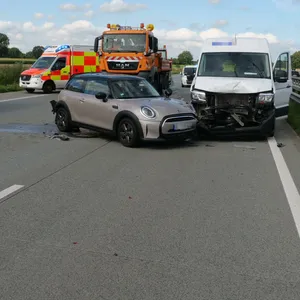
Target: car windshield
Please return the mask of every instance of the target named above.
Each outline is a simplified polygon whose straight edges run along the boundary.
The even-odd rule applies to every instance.
[[[55,56],[47,57],[41,56],[43,57],[41,57],[33,64],[31,68],[42,69],[48,69],[56,58]]]
[[[270,79],[271,77],[269,58],[268,54],[264,53],[257,53],[235,52],[220,52],[216,53],[203,53],[201,58],[200,65],[197,76],[224,77],[230,77],[253,78],[266,78]]]
[[[144,34],[106,34],[103,38],[103,51],[106,52],[143,52],[145,51],[146,41],[146,35]]]
[[[160,97],[159,93],[156,90],[149,82],[144,79],[114,79],[110,81],[110,87],[113,98],[118,99],[126,99],[145,98]]]
[[[196,68],[189,67],[185,67],[184,70],[184,75],[194,75],[196,71]]]

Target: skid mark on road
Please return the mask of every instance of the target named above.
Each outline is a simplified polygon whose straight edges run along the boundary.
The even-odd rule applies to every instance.
[[[290,172],[283,156],[280,150],[277,145],[276,139],[272,137],[268,139],[268,143],[272,153],[283,187],[292,213],[299,237],[300,237],[300,197],[299,192],[297,188]]]
[[[2,199],[6,197],[20,189],[24,187],[23,185],[13,185],[8,188],[1,191],[0,192],[0,203]]]
[[[41,97],[50,96],[48,95],[42,94],[40,95],[36,95],[21,97],[9,99],[0,100],[0,104],[6,102],[16,101],[26,99],[28,99]]]

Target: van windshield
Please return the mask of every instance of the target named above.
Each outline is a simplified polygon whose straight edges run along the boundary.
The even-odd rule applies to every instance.
[[[196,72],[196,68],[192,67],[185,67],[184,70],[184,75],[194,75]]]
[[[218,52],[216,53],[203,53],[201,58],[200,65],[197,76],[220,77],[229,77],[252,78],[264,78],[271,79],[271,73],[269,59],[269,55],[266,53],[257,53],[235,52]]]
[[[47,57],[42,56],[42,57],[39,58],[31,67],[31,68],[40,69],[48,69],[56,58],[55,56]]]

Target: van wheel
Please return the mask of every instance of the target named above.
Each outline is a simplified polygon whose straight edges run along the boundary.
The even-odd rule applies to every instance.
[[[120,122],[118,126],[118,130],[117,133],[119,142],[124,146],[134,148],[132,147],[137,147],[140,141],[140,139],[136,124],[131,119],[125,118],[120,121]]]
[[[63,107],[59,107],[56,113],[55,119],[55,123],[60,131],[63,132],[71,132],[72,130],[71,117],[67,109]]]
[[[29,93],[33,93],[35,90],[36,89],[28,88],[25,90]]]
[[[43,90],[44,93],[49,94],[53,92],[55,88],[54,83],[50,82],[52,81],[48,81],[44,83]]]

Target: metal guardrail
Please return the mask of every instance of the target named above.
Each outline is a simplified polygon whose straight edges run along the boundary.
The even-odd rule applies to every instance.
[[[300,77],[292,77],[292,92],[290,98],[294,101],[298,102],[300,105]]]

